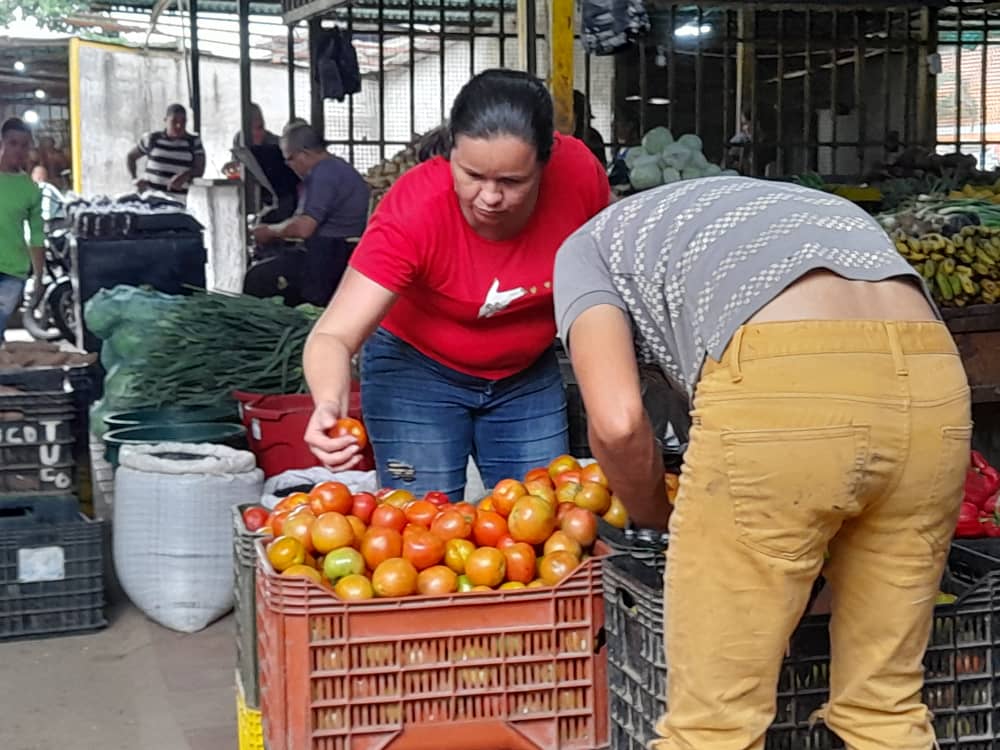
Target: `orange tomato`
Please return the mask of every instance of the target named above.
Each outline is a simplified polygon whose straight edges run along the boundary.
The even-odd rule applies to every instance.
[[[570,575],[580,563],[579,559],[565,550],[558,550],[541,557],[539,565],[539,576],[544,583],[551,586],[556,585]]]
[[[514,540],[531,544],[543,544],[555,528],[556,522],[553,506],[542,499],[530,495],[519,499],[512,510],[508,520],[509,531]]]
[[[567,502],[575,502],[576,496],[581,489],[581,485],[575,482],[567,482],[559,485],[555,491],[555,496],[556,504]]]
[[[353,515],[347,515],[347,520],[351,525],[354,536],[354,541],[352,542],[352,546],[359,548],[362,539],[367,531],[367,527],[362,520]]]
[[[441,565],[436,565],[419,572],[417,580],[417,592],[423,595],[445,595],[457,591],[457,574],[448,567]]]
[[[440,563],[444,557],[445,551],[445,544],[440,538],[423,528],[403,537],[403,558],[411,562],[418,571],[427,569]]]
[[[318,583],[322,583],[322,577],[317,569],[306,564],[297,564],[289,567],[281,572],[281,576],[296,577],[305,577]]]
[[[506,574],[506,560],[503,553],[492,547],[480,547],[471,553],[466,561],[465,574],[474,586],[487,586],[492,588],[502,583]]]
[[[582,508],[574,506],[567,510],[559,522],[560,529],[582,547],[588,547],[596,541],[598,531],[597,518],[593,513]]]
[[[372,514],[370,527],[376,528],[389,528],[401,533],[407,524],[407,519],[405,513],[400,509],[391,505],[384,504],[377,507]]]
[[[350,436],[354,437],[360,450],[362,450],[368,445],[368,438],[367,433],[362,423],[355,419],[348,417],[342,417],[335,422],[333,426],[327,431],[327,435],[332,438],[337,438],[346,436]]]
[[[299,540],[291,537],[279,536],[269,543],[266,549],[268,560],[276,571],[281,572],[295,565],[301,565],[305,563],[306,550]]]
[[[340,548],[354,545],[356,537],[354,528],[345,516],[338,512],[327,512],[318,517],[311,526],[311,542],[314,549],[321,554],[326,554]]]
[[[372,582],[365,576],[356,574],[352,574],[342,578],[334,585],[333,590],[334,594],[340,599],[346,601],[359,601],[373,598],[374,594]]]
[[[439,512],[439,507],[430,502],[425,500],[419,500],[410,504],[406,507],[405,512],[408,522],[422,527],[428,529]]]
[[[477,505],[478,509],[482,511],[495,511],[493,499],[490,495],[485,498]]]
[[[524,484],[526,485],[537,480],[541,480],[550,487],[552,487],[551,478],[550,478],[547,467],[538,467],[528,471],[525,475],[524,480]]]
[[[458,575],[464,574],[466,561],[469,556],[475,549],[474,543],[465,539],[449,539],[445,545],[445,554],[444,561],[447,566]]]
[[[347,486],[339,482],[328,481],[315,485],[309,494],[309,504],[314,514],[318,516],[326,512],[335,512],[345,515],[350,514],[353,503],[352,494]]]
[[[526,588],[541,588],[546,586],[545,582],[538,577],[527,584]]]
[[[404,509],[415,500],[413,494],[405,490],[396,489],[389,492],[381,499],[381,504],[387,505],[399,508]]]
[[[580,468],[577,460],[571,456],[563,454],[552,461],[547,466],[549,477],[553,480],[565,471],[576,470]]]
[[[401,597],[411,595],[417,591],[418,572],[411,562],[405,559],[396,557],[385,560],[379,564],[373,572],[371,582],[375,595],[381,597]]]
[[[495,547],[500,538],[508,532],[508,525],[504,517],[493,511],[479,511],[472,526],[472,538],[479,547]]]
[[[621,499],[613,495],[610,500],[610,505],[607,511],[603,514],[602,518],[609,524],[615,527],[623,529],[628,525],[629,520],[627,511]]]
[[[584,467],[580,470],[581,479],[581,483],[593,482],[601,485],[605,487],[609,487],[608,479],[598,463],[595,462]]]
[[[403,541],[401,534],[394,529],[373,526],[369,528],[362,540],[360,550],[369,570],[374,570],[382,562],[388,559],[401,557]]]
[[[501,536],[494,546],[502,551],[515,544],[516,544],[515,540],[511,537],[509,533],[507,533]]]
[[[471,504],[466,502],[462,502],[454,505],[452,509],[462,514],[471,525],[475,520],[477,512],[477,508]]]
[[[466,539],[471,534],[472,526],[460,512],[449,509],[440,512],[433,521],[430,528],[431,532],[446,542],[455,539]]]
[[[527,587],[524,583],[517,581],[507,581],[499,587],[500,590],[519,589],[523,589]]]
[[[506,577],[508,581],[518,582],[526,584],[536,577],[536,555],[532,546],[520,541],[502,550],[506,565]]]
[[[554,481],[555,487],[557,491],[561,485],[569,483],[582,484],[582,475],[580,470],[576,469],[574,470],[568,470],[558,475]]]
[[[300,510],[292,512],[286,520],[283,526],[283,535],[297,539],[301,542],[305,550],[308,552],[314,551],[311,534],[311,530],[316,518],[309,509],[308,506],[302,506]]]
[[[497,484],[493,491],[492,496],[493,509],[503,517],[507,517],[515,502],[521,497],[528,493],[523,484],[513,479],[504,479]]]
[[[583,551],[579,543],[565,532],[557,529],[544,543],[543,554],[548,555],[556,551],[562,550],[568,552],[578,559],[581,557]]]
[[[580,507],[600,515],[606,513],[610,507],[611,503],[611,496],[608,490],[605,486],[595,483],[585,483],[577,493],[574,499],[575,504]]]
[[[289,495],[284,498],[277,503],[274,509],[276,511],[290,511],[300,505],[308,505],[310,499],[308,494],[300,492],[296,492]]]
[[[554,505],[557,503],[556,498],[555,491],[551,482],[546,478],[544,481],[540,480],[533,480],[525,482],[525,488],[529,494],[542,498]]]
[[[283,531],[284,523],[291,511],[288,509],[284,510],[273,510],[268,521],[267,526],[271,531],[274,536],[281,536]]]

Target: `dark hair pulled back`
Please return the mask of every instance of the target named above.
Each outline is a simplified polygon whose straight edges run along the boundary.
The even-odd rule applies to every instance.
[[[478,74],[462,87],[452,106],[449,125],[452,144],[460,136],[481,139],[488,139],[499,136],[510,136],[518,138],[534,147],[539,163],[545,163],[550,158],[553,144],[554,116],[552,100],[542,81],[536,77],[520,71],[493,69]]]

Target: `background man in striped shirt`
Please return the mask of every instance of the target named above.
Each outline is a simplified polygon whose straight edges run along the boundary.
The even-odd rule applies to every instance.
[[[167,107],[164,130],[147,133],[127,155],[127,166],[137,188],[141,191],[153,189],[184,197],[191,180],[204,174],[206,160],[204,148],[199,137],[186,131],[186,110],[182,105],[174,103]],[[137,161],[144,156],[145,160],[143,178],[137,179]]]

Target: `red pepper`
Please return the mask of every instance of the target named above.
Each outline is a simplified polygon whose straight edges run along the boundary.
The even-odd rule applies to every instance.
[[[971,466],[980,471],[987,468],[991,468],[990,465],[983,455],[977,451],[973,450],[971,452]]]
[[[976,538],[984,536],[987,533],[983,523],[980,520],[980,511],[978,507],[972,503],[968,502],[963,502],[960,508],[960,512],[955,532],[955,536],[959,538]]]
[[[987,536],[993,538],[1000,537],[1000,526],[996,526],[995,519],[990,518],[985,520],[982,525]]]
[[[973,468],[968,468],[964,486],[964,501],[973,504],[980,509],[997,491],[999,484],[995,484],[989,477]]]
[[[998,495],[995,494],[988,499],[983,505],[981,509],[983,513],[984,513],[996,520],[996,516]]]

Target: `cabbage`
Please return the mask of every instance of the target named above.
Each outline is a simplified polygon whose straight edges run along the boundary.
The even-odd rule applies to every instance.
[[[688,164],[692,154],[688,148],[679,142],[668,145],[662,152],[660,159],[664,168],[669,167],[679,170],[683,170]]]
[[[678,182],[682,179],[681,174],[678,170],[671,167],[663,169],[662,174],[663,184],[669,184]]]
[[[646,133],[642,140],[642,145],[645,151],[649,154],[660,154],[669,144],[673,143],[673,137],[670,131],[664,127],[660,126],[652,129]]]
[[[703,149],[703,142],[697,135],[691,134],[685,134],[679,138],[677,142],[687,147],[690,152],[701,152]]]
[[[655,187],[661,184],[662,180],[662,174],[657,164],[653,163],[641,163],[630,171],[630,182],[633,188],[637,190],[643,190]]]
[[[689,167],[681,170],[681,178],[684,180],[696,179],[702,177],[703,175],[701,170],[693,167]]]
[[[739,172],[735,170],[731,169],[725,169],[727,170],[722,170],[720,174],[723,176],[739,176]]]
[[[624,159],[626,167],[630,170],[633,168],[638,160],[646,155],[645,151],[640,147],[630,147],[626,153]]]
[[[708,177],[717,176],[722,173],[722,168],[715,164],[708,164],[703,171],[703,176]]]
[[[689,166],[703,171],[710,165],[707,159],[701,151],[696,152],[693,152],[689,164]]]

